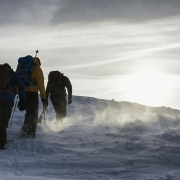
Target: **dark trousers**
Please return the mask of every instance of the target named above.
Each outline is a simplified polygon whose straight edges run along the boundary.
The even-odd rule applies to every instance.
[[[5,146],[7,139],[7,134],[6,130],[8,126],[9,120],[10,119],[13,105],[11,101],[7,100],[0,100],[0,148],[3,148]]]
[[[26,92],[26,96],[27,110],[25,116],[24,124],[23,126],[26,130],[27,131],[27,135],[33,136],[34,137],[36,133],[36,128],[38,120],[38,107],[39,109],[38,93],[36,92]]]
[[[67,113],[66,104],[67,106],[66,97],[63,95],[59,94],[59,95],[50,96],[50,99],[54,108],[56,114],[56,118],[57,122],[58,122],[62,123],[64,118],[65,118]]]

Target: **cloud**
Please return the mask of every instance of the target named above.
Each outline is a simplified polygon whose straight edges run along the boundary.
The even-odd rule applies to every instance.
[[[54,24],[65,23],[87,23],[105,21],[120,21],[118,20],[140,21],[157,18],[172,16],[179,15],[180,13],[179,4],[180,6],[180,0],[170,0],[172,1],[166,0],[97,0],[64,0],[59,3],[59,8],[53,13],[53,17],[50,22]]]
[[[57,0],[53,0],[53,2],[48,0],[33,0],[29,1],[19,0],[0,0],[0,23],[2,27],[2,25],[23,24],[32,26],[35,25],[40,25],[44,23],[48,23],[49,19],[53,18],[51,16],[51,15],[56,5]]]
[[[134,21],[134,22],[164,17],[175,16],[180,14],[180,1],[178,0],[121,0],[33,0],[29,1],[19,0],[0,0],[0,22],[1,26],[4,25],[14,24],[29,25],[43,25],[41,24],[50,25],[59,25],[73,23],[83,23],[102,22],[106,21],[110,22],[115,21],[115,22],[124,21]]]

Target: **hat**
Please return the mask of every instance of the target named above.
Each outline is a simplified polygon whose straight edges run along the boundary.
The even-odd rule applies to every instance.
[[[35,57],[35,61],[37,61],[37,62],[41,67],[41,62],[39,58],[37,57]]]
[[[7,63],[2,64],[4,65],[9,69],[11,69],[11,66]]]

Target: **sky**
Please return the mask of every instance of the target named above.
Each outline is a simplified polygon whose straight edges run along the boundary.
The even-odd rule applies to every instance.
[[[2,63],[7,62],[16,70],[18,58],[28,55],[34,56],[37,49],[39,50],[38,56],[41,61],[45,79],[45,86],[47,82],[48,73],[53,70],[58,70],[64,73],[71,81],[74,95],[95,97],[102,99],[113,99],[117,101],[128,101],[150,106],[165,106],[177,109],[180,109],[180,55],[179,51],[180,45],[180,37],[179,33],[180,25],[180,0],[84,0],[0,0],[0,57]]]

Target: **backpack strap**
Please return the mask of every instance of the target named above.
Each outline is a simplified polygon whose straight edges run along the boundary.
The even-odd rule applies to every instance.
[[[18,90],[19,89],[15,86],[14,85],[15,89],[15,91],[13,87],[9,86],[5,88],[4,92],[6,92],[10,93],[14,96],[17,94]]]

